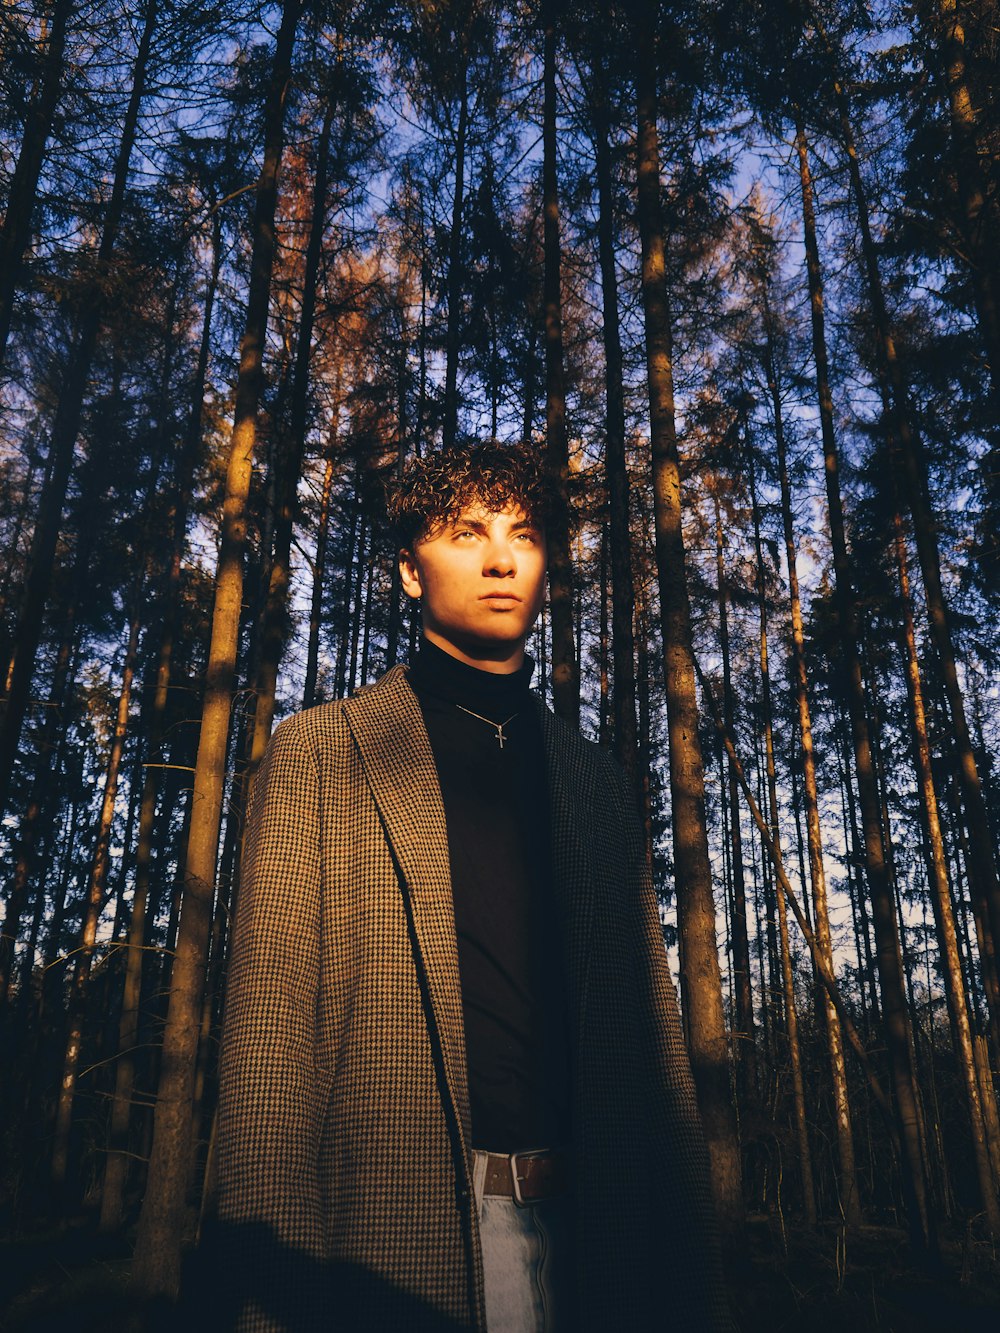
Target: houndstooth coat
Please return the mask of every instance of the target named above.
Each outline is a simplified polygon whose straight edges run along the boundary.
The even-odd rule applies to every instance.
[[[303,712],[276,729],[253,789],[227,994],[218,1123],[217,1327],[235,1323],[243,1330],[484,1330],[482,1258],[470,1188],[469,1110],[461,999],[444,810],[430,744],[404,668],[397,667],[353,698]],[[578,1256],[576,1328],[581,1330],[710,1329],[728,1327],[708,1186],[707,1161],[652,889],[619,769],[605,753],[556,719],[540,704],[549,785],[554,889],[563,927],[572,1037],[574,1147]]]

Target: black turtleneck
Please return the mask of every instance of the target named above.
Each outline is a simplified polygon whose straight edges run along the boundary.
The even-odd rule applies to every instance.
[[[554,918],[548,836],[548,804],[539,707],[529,688],[533,662],[510,674],[491,673],[469,666],[425,640],[408,675],[421,706],[439,776],[446,817],[461,980],[474,1147],[503,1152],[555,1146],[569,1142],[569,1064],[561,950]],[[494,723],[502,724],[504,743],[501,748]]]

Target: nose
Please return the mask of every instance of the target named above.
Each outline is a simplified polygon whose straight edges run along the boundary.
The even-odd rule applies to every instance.
[[[509,543],[504,540],[492,540],[485,554],[484,569],[484,575],[497,578],[510,577],[516,574],[516,564],[513,551]]]

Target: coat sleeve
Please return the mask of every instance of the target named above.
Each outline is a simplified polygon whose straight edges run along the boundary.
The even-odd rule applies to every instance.
[[[734,1327],[724,1277],[719,1234],[711,1191],[709,1158],[688,1054],[683,1037],[675,988],[670,975],[654,886],[648,869],[639,822],[621,768],[609,760],[627,839],[630,883],[639,886],[636,946],[641,1005],[640,1020],[645,1026],[645,1045],[652,1055],[648,1069],[647,1098],[657,1196],[665,1202],[659,1218],[661,1254],[670,1255],[671,1284],[665,1295],[666,1326],[705,1333],[731,1333]]]
[[[321,892],[319,778],[316,748],[302,715],[284,722],[273,735],[254,784],[246,829],[225,1004],[216,1146],[218,1166],[217,1215],[214,1224],[219,1306],[216,1326],[257,1333],[307,1327],[321,1296],[326,1229],[317,1170],[320,1135],[330,1077],[315,1067],[314,1044],[320,969]]]

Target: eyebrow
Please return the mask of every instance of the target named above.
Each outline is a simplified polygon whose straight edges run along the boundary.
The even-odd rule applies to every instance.
[[[460,516],[450,522],[452,527],[466,527],[484,535],[487,531],[487,525],[481,521]],[[510,532],[517,532],[527,530],[540,531],[540,525],[530,519],[522,519],[511,525]]]

